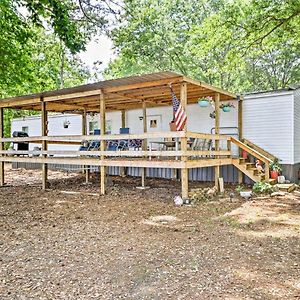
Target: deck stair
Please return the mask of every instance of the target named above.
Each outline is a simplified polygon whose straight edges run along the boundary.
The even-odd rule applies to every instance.
[[[236,144],[240,149],[247,151],[250,155],[254,157],[255,160],[259,159],[264,164],[265,172],[263,173],[258,170],[253,162],[248,159],[243,158],[239,157],[237,158],[233,158],[232,161],[233,165],[239,169],[243,173],[255,182],[260,182],[265,181],[275,185],[275,180],[269,178],[269,165],[275,158],[275,157],[259,147],[247,140],[247,144],[241,141],[234,138],[231,138],[232,143]]]

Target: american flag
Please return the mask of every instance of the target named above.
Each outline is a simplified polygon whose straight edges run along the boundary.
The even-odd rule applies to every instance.
[[[173,122],[175,122],[177,132],[178,131],[184,130],[183,129],[187,119],[187,116],[180,102],[177,98],[174,92],[170,86],[171,90],[172,99],[173,109],[173,113],[174,115]]]

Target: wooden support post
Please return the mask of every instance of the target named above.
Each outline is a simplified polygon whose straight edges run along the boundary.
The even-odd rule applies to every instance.
[[[182,168],[181,171],[181,176],[182,194],[182,198],[184,199],[188,199],[188,193],[189,189],[188,180],[188,169],[186,168]],[[187,84],[188,83],[185,82],[181,83],[180,92],[180,98],[181,104],[186,113],[187,113]],[[182,138],[181,139],[181,151],[186,152],[187,150],[187,138],[186,136]],[[187,161],[187,157],[185,156],[181,156],[181,161],[185,162]],[[187,131],[187,121],[186,123],[183,130],[186,134]]]
[[[41,120],[42,132],[42,136],[47,136],[48,134],[48,117],[46,103],[43,98],[42,96],[41,99],[40,97],[42,109],[41,110]],[[43,163],[42,166],[42,189],[45,190],[47,189],[47,185],[48,169],[48,165],[47,163]],[[47,141],[42,141],[42,149],[43,151],[47,151],[48,150],[48,146]],[[42,156],[47,157],[47,153]]]
[[[219,135],[220,133],[220,95],[221,94],[217,93],[215,95],[215,134]],[[215,185],[218,189],[219,191],[219,186],[220,170],[220,166],[215,166]],[[218,151],[220,150],[220,142],[219,140],[215,140],[215,150]],[[215,157],[218,158],[218,156]]]
[[[230,154],[228,156],[229,159],[231,157],[231,140],[229,140],[231,139],[227,140],[227,150],[230,151]]]
[[[2,108],[0,108],[0,137],[3,138],[4,136],[4,109]],[[5,181],[4,178],[4,162],[2,161],[0,161],[0,186],[4,186]],[[0,149],[1,151],[4,150],[4,144],[2,141],[0,144]],[[0,155],[3,156],[3,154]]]
[[[100,96],[100,127],[101,135],[105,135],[106,131],[105,113],[106,107],[105,102],[105,98],[103,93],[101,93]],[[100,195],[104,195],[105,194],[106,174],[106,167],[104,166],[100,166]],[[100,148],[101,151],[104,151],[105,149],[106,144],[105,141],[101,141]],[[104,160],[104,155],[101,155],[101,160]]]
[[[126,112],[127,111],[123,110],[121,112],[121,127],[124,128],[126,127]],[[125,167],[120,167],[120,176],[124,177],[126,176]]]
[[[243,139],[243,97],[239,97],[238,102],[238,128],[239,140],[242,141]],[[238,183],[241,184],[243,183],[243,175],[242,171],[238,170]],[[242,157],[242,149],[239,149],[239,156]]]
[[[123,110],[121,112],[121,127],[124,128],[126,127],[126,112],[127,111]]]
[[[146,133],[147,133],[147,114],[146,101],[143,101],[143,132]],[[145,188],[146,170],[146,168],[142,168],[142,175],[141,173],[142,181],[142,188]],[[147,139],[144,139],[142,145],[142,150],[145,151],[147,150]]]
[[[82,135],[87,135],[87,113],[85,108],[82,115]],[[90,167],[88,166],[83,166],[83,173],[85,173],[85,179],[86,185],[89,181],[90,173]]]
[[[238,128],[239,140],[242,141],[243,137],[243,99],[241,96],[238,101]]]

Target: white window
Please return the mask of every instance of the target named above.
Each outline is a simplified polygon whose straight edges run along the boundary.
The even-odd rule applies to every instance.
[[[92,135],[94,134],[94,130],[97,129],[99,129],[99,125],[97,121],[90,121],[89,124],[89,134]],[[112,120],[106,120],[106,133],[109,133],[110,135],[112,128]]]
[[[89,124],[89,133],[90,135],[94,134],[94,130],[97,129],[98,129],[99,125],[98,127],[98,122],[96,121],[90,121]]]
[[[24,132],[28,134],[29,133],[29,129],[28,126],[22,126],[22,132]]]

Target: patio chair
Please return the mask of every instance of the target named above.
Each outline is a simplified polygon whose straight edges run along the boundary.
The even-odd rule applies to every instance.
[[[191,148],[192,151],[202,151],[206,150],[207,140],[205,139],[199,138],[195,138],[192,143]],[[205,154],[204,156],[202,155],[193,155],[194,160],[195,159],[201,157],[205,157]]]

